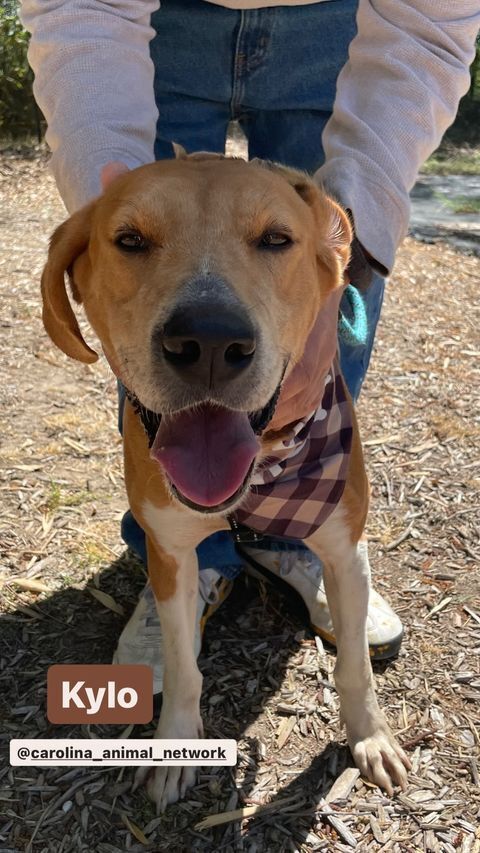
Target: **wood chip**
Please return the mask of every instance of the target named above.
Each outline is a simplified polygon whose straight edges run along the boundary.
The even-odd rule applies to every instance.
[[[295,726],[297,721],[296,717],[291,717],[283,719],[280,724],[277,731],[277,748],[280,749],[283,747],[289,738]]]
[[[43,592],[47,593],[51,592],[50,587],[40,581],[34,579],[26,578],[13,578],[6,582],[8,583],[17,586],[28,591],[39,593]]]
[[[391,434],[383,435],[377,438],[373,439],[368,439],[363,441],[364,446],[373,447],[380,445],[398,441],[401,440],[401,435],[397,433],[395,434]]]
[[[348,845],[355,849],[357,845],[357,841],[354,835],[337,815],[330,807],[326,800],[322,798],[318,804],[321,810],[319,814],[323,817],[325,817],[328,822],[335,830],[342,840]]]
[[[452,597],[448,597],[443,599],[429,611],[425,618],[427,619],[444,609],[452,600]]]
[[[360,775],[360,771],[356,768],[346,768],[341,775],[337,778],[325,797],[325,802],[330,803],[342,799],[347,799],[352,789]]]
[[[387,839],[378,822],[372,814],[369,819],[370,825],[374,839],[381,844],[385,844]]]
[[[462,609],[476,621],[480,624],[480,615],[474,611],[466,605],[464,605]]]

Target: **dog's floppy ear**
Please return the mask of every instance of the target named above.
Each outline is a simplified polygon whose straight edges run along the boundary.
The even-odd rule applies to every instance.
[[[88,244],[91,218],[95,203],[91,203],[74,214],[57,229],[51,238],[47,263],[42,274],[41,287],[43,303],[43,322],[46,330],[53,342],[67,355],[85,363],[94,363],[98,358],[97,353],[89,347],[83,338],[67,294],[65,279],[75,260],[86,248]],[[71,280],[72,294],[75,301],[81,302],[80,294]]]
[[[337,286],[343,284],[343,274],[349,262],[350,256],[350,247],[353,236],[352,229],[348,218],[344,210],[305,173],[270,161],[255,159],[251,163],[273,171],[285,178],[305,202],[312,209],[319,231],[319,239],[317,256],[319,265],[324,272],[328,272]]]

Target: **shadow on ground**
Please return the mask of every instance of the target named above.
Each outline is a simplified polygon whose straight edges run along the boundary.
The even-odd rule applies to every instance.
[[[292,775],[291,783],[274,784],[276,757],[269,758],[266,745],[273,732],[254,727],[258,717],[273,694],[280,692],[292,655],[298,654],[303,635],[298,618],[291,617],[278,593],[269,590],[268,601],[254,580],[240,578],[232,594],[207,624],[200,663],[204,678],[202,709],[206,738],[234,738],[241,742],[240,759],[241,785],[236,768],[201,768],[198,786],[188,792],[185,802],[172,806],[158,819],[143,790],[131,794],[132,769],[112,768],[4,768],[0,776],[0,786],[15,818],[3,822],[4,851],[31,850],[91,850],[106,853],[125,848],[125,816],[149,834],[149,848],[160,851],[257,849],[253,840],[268,828],[268,845],[263,841],[260,849],[291,850],[293,844],[306,843],[314,829],[322,826],[318,812],[320,799],[326,794],[337,775],[352,761],[346,747],[334,742],[317,743],[313,729],[308,733],[308,752],[296,761],[286,756],[282,770]],[[111,726],[64,726],[50,724],[46,718],[46,675],[50,664],[109,663],[125,619],[106,609],[82,589],[70,587],[32,605],[1,616],[0,727],[5,752],[12,737],[120,737],[123,729]],[[145,580],[144,570],[127,553],[100,574],[98,585],[130,614]],[[241,826],[240,822],[200,832],[194,827],[204,816],[241,806],[245,801],[262,802],[262,791],[276,790],[278,808]],[[152,736],[154,725],[135,727],[131,737]],[[127,849],[140,850],[146,847],[130,843]]]

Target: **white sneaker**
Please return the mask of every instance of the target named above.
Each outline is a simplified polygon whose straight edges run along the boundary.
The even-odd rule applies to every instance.
[[[122,633],[112,660],[112,664],[148,664],[154,671],[153,690],[155,694],[162,692],[164,667],[161,629],[152,589],[149,581],[141,594],[137,605]],[[200,652],[203,633],[206,622],[229,594],[233,586],[233,582],[223,577],[214,569],[206,569],[199,572],[199,591],[197,603],[195,634],[195,653],[198,658]]]
[[[314,632],[331,644],[336,645],[334,632],[324,587],[322,564],[310,550],[271,550],[237,545],[238,552],[244,557],[246,572],[276,585],[288,593],[292,587],[303,601],[308,611],[310,626]],[[371,658],[377,660],[387,659],[396,655],[400,647],[403,635],[403,627],[399,618],[379,593],[370,589],[367,623],[367,632]]]

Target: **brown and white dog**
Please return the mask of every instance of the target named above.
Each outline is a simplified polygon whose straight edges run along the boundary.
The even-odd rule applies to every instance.
[[[225,516],[244,501],[254,469],[268,453],[272,430],[256,437],[251,425],[252,415],[266,411],[283,381],[300,358],[317,315],[334,289],[342,287],[352,234],[345,213],[302,173],[274,165],[203,155],[182,156],[178,159],[144,166],[117,178],[102,196],[70,217],[54,234],[42,280],[44,326],[55,344],[72,358],[91,364],[98,356],[84,341],[67,295],[65,273],[69,275],[73,299],[82,304],[112,368],[145,409],[162,416],[152,451],[138,413],[127,400],[124,415],[125,480],[132,513],[146,532],[149,574],[156,601],[164,641],[163,705],[156,735],[161,738],[194,738],[203,734],[199,706],[202,679],[194,655],[194,625],[198,586],[195,547],[209,534],[229,526]],[[338,645],[335,679],[350,748],[361,773],[391,793],[396,783],[404,787],[409,760],[396,742],[376,701],[365,626],[369,592],[369,567],[365,546],[359,546],[367,514],[368,486],[356,422],[352,412],[354,431],[345,489],[332,514],[305,542],[324,562],[324,581]],[[193,768],[161,767],[150,773],[139,771],[159,809],[178,799],[195,780]]]

